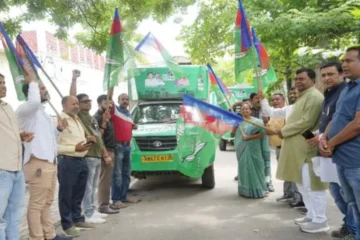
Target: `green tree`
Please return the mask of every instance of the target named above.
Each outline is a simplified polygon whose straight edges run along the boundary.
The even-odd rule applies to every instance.
[[[216,74],[220,77],[224,84],[229,87],[237,84],[235,81],[234,62],[231,60],[226,60],[225,59],[218,61],[214,66],[214,70]]]
[[[10,35],[14,36],[21,31],[21,23],[36,20],[47,20],[57,26],[56,32],[56,36],[63,39],[67,37],[69,29],[76,24],[80,24],[84,30],[77,35],[77,39],[85,46],[99,52],[103,52],[106,48],[109,35],[109,31],[115,8],[119,8],[121,19],[125,29],[125,35],[129,40],[134,36],[134,32],[141,21],[150,17],[161,23],[165,21],[168,17],[194,3],[196,0],[99,0],[4,0],[0,0],[0,15],[3,22]],[[20,7],[28,10],[24,12],[19,11],[18,17],[10,18],[7,14],[12,7]]]
[[[301,57],[294,55],[294,51],[300,47],[306,46],[332,49],[341,48],[349,44],[360,42],[360,3],[355,0],[310,0],[306,1],[282,0],[242,0],[251,25],[255,27],[260,39],[265,47],[267,49],[280,80],[286,79],[290,82],[293,71],[307,61],[301,61]],[[234,55],[234,28],[237,9],[237,1],[219,0],[211,0],[200,5],[200,11],[196,20],[192,25],[184,27],[178,39],[185,40],[185,48],[192,58],[194,63],[202,64],[206,62],[214,63],[219,58],[227,54]]]

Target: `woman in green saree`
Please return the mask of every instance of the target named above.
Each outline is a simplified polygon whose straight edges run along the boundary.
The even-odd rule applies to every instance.
[[[269,195],[266,184],[266,179],[270,177],[270,151],[268,139],[265,133],[265,130],[244,121],[238,127],[234,129],[232,133],[235,137],[234,141],[238,163],[238,195],[249,198],[263,198]],[[263,121],[257,118],[251,117],[251,107],[250,103],[243,103],[241,107],[241,113],[244,118],[253,122],[263,125]]]

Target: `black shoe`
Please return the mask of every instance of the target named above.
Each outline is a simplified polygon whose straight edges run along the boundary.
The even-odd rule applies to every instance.
[[[301,202],[301,200],[295,198],[291,199],[292,200],[288,203],[291,204],[295,204],[299,202]]]
[[[347,227],[344,223],[338,230],[335,230],[331,232],[331,237],[336,238],[342,238],[349,234],[351,232],[349,232]]]
[[[73,238],[73,237],[62,235],[56,235],[55,238],[51,239],[54,240],[72,240]]]
[[[285,194],[281,197],[276,199],[277,202],[290,202],[293,198]]]
[[[113,209],[108,206],[102,206],[104,207],[99,207],[98,210],[100,213],[107,214],[116,214],[120,212],[120,210],[118,209]]]
[[[302,215],[306,215],[307,213],[307,209],[305,208],[300,208],[298,209]]]
[[[234,179],[236,181],[238,181],[238,176],[235,176]]]
[[[295,202],[295,203],[292,202],[289,204],[291,208],[296,208],[305,207],[305,206],[304,202],[300,201],[299,202]]]

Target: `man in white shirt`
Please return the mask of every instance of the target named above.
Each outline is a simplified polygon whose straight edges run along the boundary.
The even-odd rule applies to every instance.
[[[259,92],[258,95],[260,96],[261,100],[260,102],[263,113],[264,116],[268,117],[284,119],[285,118],[286,119],[290,114],[292,110],[296,100],[296,97],[295,99],[290,97],[290,99],[293,99],[293,102],[289,103],[292,105],[288,105],[281,108],[275,108],[270,106],[268,101],[264,96],[262,92]],[[292,92],[297,92],[295,88],[292,88],[290,91],[289,95],[291,95]]]
[[[64,127],[64,123],[60,121],[57,129],[55,127],[50,116],[45,112],[45,108],[43,104],[47,101],[47,91],[44,85],[35,81],[33,75],[25,79],[25,84],[22,91],[28,100],[16,110],[16,115],[22,129],[34,133],[35,137],[33,141],[29,143],[24,143],[25,150],[24,153],[24,170],[25,180],[29,187],[30,195],[27,216],[30,240],[45,239],[54,239],[58,240],[71,238],[65,237],[57,236],[53,225],[51,213],[51,206],[53,202],[56,188],[57,178],[57,169],[56,162],[57,148],[56,139],[57,131],[62,131]]]

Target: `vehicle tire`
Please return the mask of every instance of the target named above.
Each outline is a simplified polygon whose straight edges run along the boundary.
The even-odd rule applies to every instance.
[[[207,167],[204,171],[204,172],[202,176],[202,187],[209,189],[213,189],[215,186],[215,179],[214,168],[214,164],[210,165],[212,166]]]
[[[227,141],[223,139],[221,139],[219,143],[220,152],[221,151],[226,151],[227,143]]]

